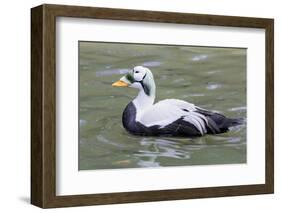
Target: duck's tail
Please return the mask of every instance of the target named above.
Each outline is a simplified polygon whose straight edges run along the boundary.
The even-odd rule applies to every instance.
[[[225,116],[219,113],[206,110],[205,110],[201,108],[197,108],[197,112],[198,112],[206,117],[208,121],[207,125],[207,133],[210,134],[214,134],[223,133],[228,131],[230,127],[241,125],[247,122],[246,121],[244,118],[228,118]]]
[[[244,118],[226,118],[225,125],[226,127],[230,127],[244,124],[246,123],[246,119]]]
[[[211,116],[209,117],[215,124],[217,128],[216,129],[215,133],[222,133],[226,132],[232,127],[245,124],[246,120],[243,118],[228,118],[224,116],[218,115],[214,116]],[[213,131],[209,132],[211,133],[215,132]]]

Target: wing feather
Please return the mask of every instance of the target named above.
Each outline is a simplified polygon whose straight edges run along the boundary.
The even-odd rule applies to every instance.
[[[155,126],[159,126],[159,128],[163,128],[182,118],[184,121],[188,122],[196,127],[201,134],[203,134],[207,132],[206,126],[208,122],[205,116],[201,114],[196,112],[196,108],[195,105],[181,100],[173,99],[165,99],[167,100],[160,101],[151,107],[142,111],[138,116],[137,120],[143,124],[148,127]]]

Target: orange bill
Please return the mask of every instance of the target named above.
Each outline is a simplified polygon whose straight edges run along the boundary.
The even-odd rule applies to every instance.
[[[126,82],[119,80],[115,82],[112,84],[112,86],[117,87],[128,87],[128,84]]]

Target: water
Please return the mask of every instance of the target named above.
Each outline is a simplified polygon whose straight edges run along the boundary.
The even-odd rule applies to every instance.
[[[156,101],[169,98],[175,98],[185,100],[204,108],[217,111],[234,118],[246,118],[246,49],[178,46],[118,44],[86,42],[79,42],[80,58],[79,66],[80,74],[80,112],[79,169],[83,170],[147,167],[224,164],[246,163],[246,125],[239,126],[226,133],[217,135],[208,135],[198,138],[150,137],[134,136],[126,132],[122,125],[122,113],[127,104],[136,96],[137,92],[134,88],[115,88],[110,85],[136,65],[141,65],[151,68],[156,82]]]

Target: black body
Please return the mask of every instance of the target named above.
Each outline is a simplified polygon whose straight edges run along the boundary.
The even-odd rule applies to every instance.
[[[185,121],[182,117],[172,123],[162,128],[158,125],[147,127],[141,123],[136,121],[136,108],[132,101],[126,107],[123,113],[122,120],[123,125],[126,130],[130,133],[135,135],[152,136],[183,136],[192,137],[203,136],[199,131],[192,123]],[[203,110],[199,108],[197,112],[205,116],[208,120],[208,124],[206,123],[207,130],[207,134],[216,134],[226,132],[230,126],[234,126],[242,123],[241,119],[231,119],[227,118],[221,114]]]

